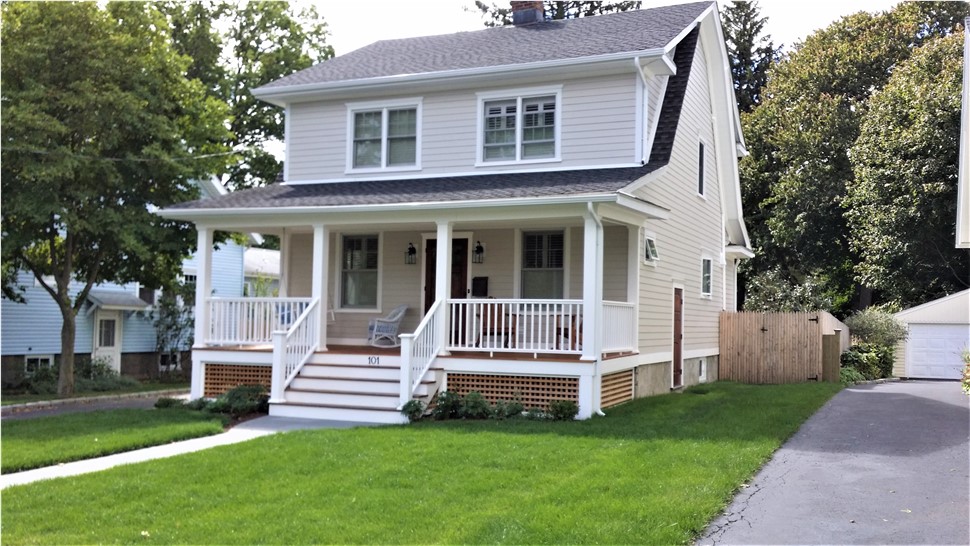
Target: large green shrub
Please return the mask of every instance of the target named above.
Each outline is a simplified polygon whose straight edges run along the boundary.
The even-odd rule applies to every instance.
[[[479,392],[471,391],[461,401],[460,416],[465,419],[485,419],[489,417],[492,411],[487,400]]]
[[[459,394],[447,391],[442,391],[437,396],[436,404],[432,412],[432,417],[436,420],[452,419],[460,417],[461,405],[461,397]]]
[[[890,313],[881,309],[870,307],[849,317],[844,321],[850,330],[852,337],[862,343],[891,347],[895,347],[898,343],[906,339],[908,334],[906,327]]]

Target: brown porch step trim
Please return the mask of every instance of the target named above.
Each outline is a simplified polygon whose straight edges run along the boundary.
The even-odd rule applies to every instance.
[[[373,411],[399,413],[401,411],[393,408],[378,408],[366,406],[332,404],[316,404],[297,402],[285,402],[281,403],[276,403],[276,405],[328,409],[341,409],[356,410]],[[424,397],[415,397],[415,399],[422,398]]]
[[[353,378],[329,376],[306,376],[298,375],[297,378],[313,380],[326,380],[349,381],[355,381],[377,383],[393,383],[395,384],[400,383],[400,379],[390,379],[368,378]],[[435,381],[429,380],[423,380],[421,384],[430,384],[435,383]]]
[[[382,398],[396,398],[401,395],[398,393],[375,393],[367,391],[355,391],[333,390],[323,390],[299,388],[290,388],[285,389],[289,392],[296,392],[312,394],[331,394],[344,395],[367,396]]]

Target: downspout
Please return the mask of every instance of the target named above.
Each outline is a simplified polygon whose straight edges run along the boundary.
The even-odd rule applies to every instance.
[[[599,393],[595,398],[593,412],[601,416],[606,416],[601,407],[601,365],[602,355],[601,351],[602,331],[602,312],[596,312],[596,329],[594,337],[594,346],[597,356],[594,362],[594,388]],[[604,228],[602,223],[595,211],[592,202],[587,202],[587,210],[591,218],[595,222],[597,231],[600,235],[597,239],[598,245],[602,240],[602,236]],[[601,296],[598,298],[598,306],[602,310],[602,274],[596,280],[596,292]],[[595,381],[600,378],[600,383],[597,387]]]

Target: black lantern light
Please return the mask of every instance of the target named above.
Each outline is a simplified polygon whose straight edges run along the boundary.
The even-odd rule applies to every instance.
[[[416,256],[417,252],[413,244],[409,242],[408,247],[405,253],[405,264],[411,265],[416,264]]]
[[[472,257],[472,262],[478,264],[484,263],[485,249],[480,241],[476,241]]]

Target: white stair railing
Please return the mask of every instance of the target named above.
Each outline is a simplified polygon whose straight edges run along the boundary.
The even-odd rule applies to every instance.
[[[413,333],[398,335],[401,342],[401,368],[400,401],[401,407],[411,400],[420,383],[445,345],[439,334],[438,323],[444,319],[443,314],[445,307],[442,300],[437,300],[428,311],[419,325]]]
[[[273,341],[273,361],[271,391],[271,402],[285,402],[285,390],[319,346],[319,299],[314,299],[296,319],[288,329],[274,331],[272,335]]]
[[[637,350],[635,306],[633,303],[610,301],[604,301],[602,308],[603,334],[602,352],[625,352]]]

